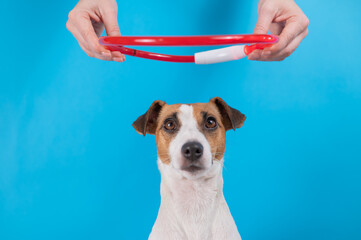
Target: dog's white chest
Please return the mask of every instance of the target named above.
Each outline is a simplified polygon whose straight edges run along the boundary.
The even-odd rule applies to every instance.
[[[156,222],[153,227],[149,240],[173,239],[206,240],[233,239],[241,239],[236,226],[227,205],[222,192],[223,182],[221,174],[221,166],[213,168],[215,172],[219,171],[215,176],[206,180],[198,181],[180,180],[176,173],[172,173],[168,168],[164,173],[164,169],[161,169],[162,174],[161,195],[161,205]]]

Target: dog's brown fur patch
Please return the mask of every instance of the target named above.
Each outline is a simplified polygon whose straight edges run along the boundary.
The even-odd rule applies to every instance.
[[[222,122],[222,118],[215,104],[211,103],[195,103],[197,104],[192,104],[193,108],[193,113],[197,121],[199,130],[204,134],[210,146],[213,159],[216,160],[222,160],[225,150],[225,134],[226,130]],[[211,116],[215,118],[218,124],[218,126],[215,130],[211,131],[207,130],[204,126],[205,124],[204,113],[207,117]]]
[[[155,132],[158,156],[161,161],[166,164],[169,164],[171,160],[170,161],[169,149],[169,145],[171,141],[176,135],[177,134],[170,134],[165,131],[164,132],[163,125],[164,121],[175,114],[179,112],[179,108],[182,104],[176,104],[172,105],[164,105],[158,117],[157,126],[156,132]],[[178,130],[181,126],[181,124],[178,120],[178,127],[177,125]]]

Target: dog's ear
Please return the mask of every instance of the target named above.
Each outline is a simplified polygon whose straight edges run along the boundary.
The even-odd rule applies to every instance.
[[[147,133],[150,134],[155,134],[156,129],[157,125],[157,120],[160,112],[162,108],[166,103],[162,101],[158,100],[157,100],[152,103],[152,104],[146,113],[137,118],[137,120],[133,122],[132,126],[133,126],[138,133],[145,136]]]
[[[222,118],[222,122],[225,127],[226,131],[232,129],[234,130],[243,126],[243,124],[246,118],[246,116],[239,111],[227,105],[227,104],[224,100],[219,97],[214,97],[209,101],[215,104],[218,109],[220,114]]]

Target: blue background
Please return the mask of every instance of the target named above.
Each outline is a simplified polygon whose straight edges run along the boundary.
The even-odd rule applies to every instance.
[[[125,63],[108,62],[90,58],[82,51],[75,40],[65,27],[68,13],[75,5],[75,1],[8,1],[3,2],[0,11],[3,23],[0,93],[0,239],[146,239],[155,220],[160,202],[159,188],[160,178],[156,164],[156,149],[154,136],[141,137],[130,125],[155,99],[162,99],[169,103],[207,102],[211,97],[219,96],[248,116],[243,128],[228,133],[224,175],[225,182],[224,193],[239,230],[244,240],[361,239],[361,65],[359,43],[361,36],[360,1],[297,1],[310,20],[309,34],[294,54],[285,61],[268,63],[244,60],[207,66],[167,63],[128,57]],[[257,1],[217,0],[151,1],[119,1],[119,24],[123,35],[181,35],[251,33],[257,20]],[[159,51],[178,54],[189,54],[206,48],[150,48]]]

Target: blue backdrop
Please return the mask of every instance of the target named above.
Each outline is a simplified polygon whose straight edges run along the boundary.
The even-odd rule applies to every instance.
[[[228,133],[224,175],[225,182],[224,193],[240,232],[244,240],[361,239],[361,124],[361,65],[359,43],[361,36],[360,1],[297,1],[310,20],[309,34],[294,54],[285,61],[268,63],[244,60],[207,66],[167,63],[128,57],[125,63],[107,62],[90,58],[83,52],[65,26],[68,13],[75,5],[75,1],[4,1],[0,10],[3,22],[0,94],[0,240],[37,239],[146,239],[155,220],[160,202],[159,186],[160,178],[156,164],[156,149],[154,136],[141,137],[130,125],[157,98],[169,103],[204,102],[217,95],[248,116],[243,128]],[[219,0],[149,1],[119,1],[119,24],[123,35],[186,35],[251,33],[257,20],[257,1]],[[170,53],[188,54],[205,48],[155,49]]]

